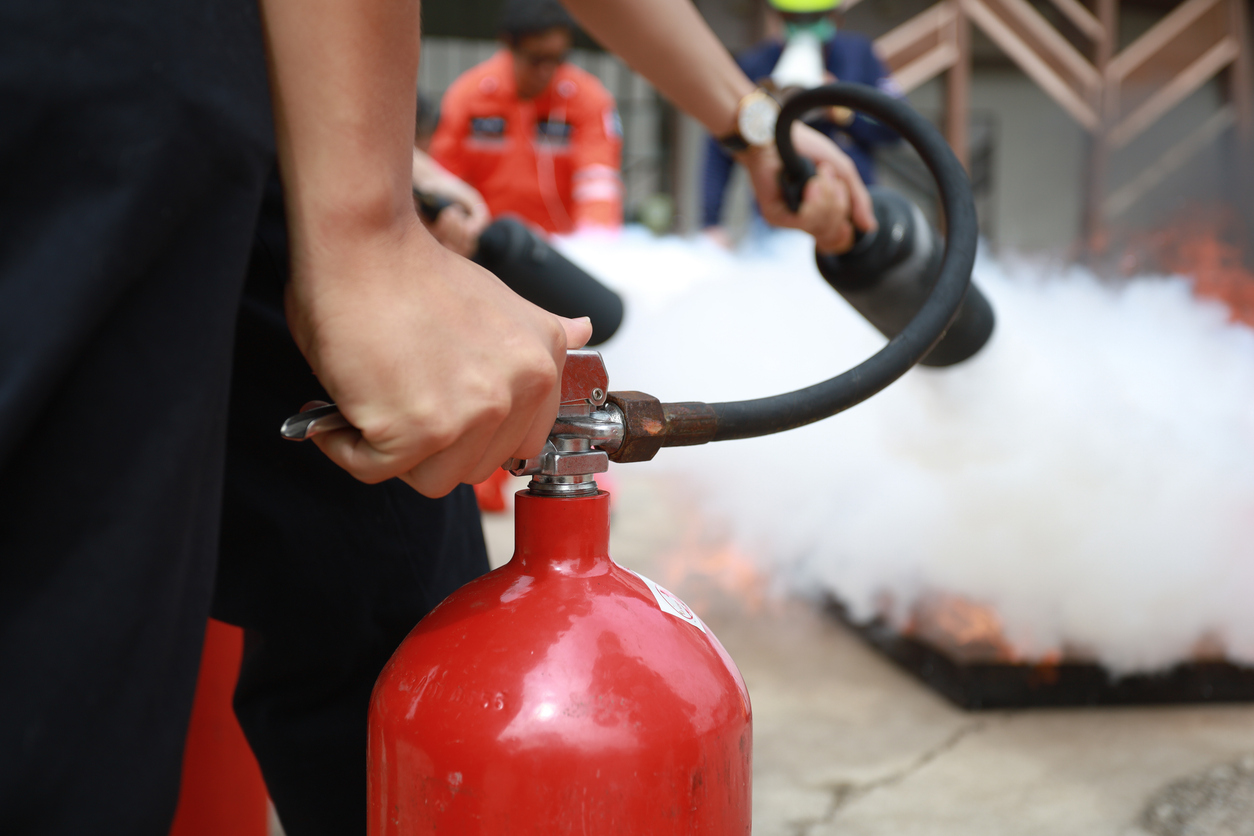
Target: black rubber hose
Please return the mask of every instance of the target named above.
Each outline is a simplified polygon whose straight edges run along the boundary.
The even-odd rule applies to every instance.
[[[586,345],[596,346],[610,339],[620,326],[624,315],[624,305],[621,297],[554,249],[540,236],[519,219],[506,215],[497,218],[482,231],[472,260],[492,272],[517,294],[550,312],[570,318],[589,316],[594,332]],[[436,221],[442,211],[454,204],[450,199],[414,190],[415,205],[429,223]]]
[[[943,336],[957,314],[969,284],[975,259],[978,225],[972,196],[966,173],[941,135],[905,103],[867,86],[839,83],[799,93],[783,107],[776,128],[776,140],[783,167],[781,187],[785,194],[798,197],[814,167],[796,153],[791,140],[791,124],[806,112],[819,107],[842,106],[857,110],[893,128],[915,148],[937,182],[947,226],[944,259],[932,293],[907,326],[874,356],[834,378],[793,392],[760,399],[712,404],[718,424],[711,442],[756,437],[802,426],[844,411],[884,389],[922,359]]]
[[[473,260],[495,274],[516,293],[549,312],[570,318],[589,316],[594,332],[587,345],[599,345],[612,337],[621,324],[624,316],[624,304],[620,296],[560,253],[519,219],[507,215],[497,218],[481,233],[478,249]]]

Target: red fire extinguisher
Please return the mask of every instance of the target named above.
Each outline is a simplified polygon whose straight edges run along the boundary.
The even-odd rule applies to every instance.
[[[948,224],[943,261],[910,257],[912,233],[890,213],[881,216],[882,235],[867,236],[847,259],[819,263],[825,277],[892,338],[884,349],[850,371],[806,389],[750,402],[666,404],[640,392],[611,392],[601,355],[589,350],[568,352],[559,414],[543,451],[534,459],[506,463],[512,474],[532,476],[529,487],[516,495],[516,550],[511,562],[453,593],[416,626],[385,667],[374,689],[369,715],[368,833],[374,836],[433,834],[638,834],[656,836],[749,834],[751,826],[752,715],[748,691],[731,658],[699,617],[668,590],[614,563],[608,553],[608,495],[594,481],[610,462],[649,461],[661,448],[756,436],[797,427],[835,414],[879,392],[944,342],[947,363],[973,355],[992,333],[991,309],[970,283],[976,240],[975,214],[964,172],[935,130],[901,102],[854,85],[834,85],[798,95],[782,110],[776,136],[787,176],[805,181],[805,163],[793,152],[788,127],[795,118],[819,105],[858,108],[895,128],[917,148],[937,179]],[[289,419],[282,434],[295,440],[347,425],[332,404]],[[891,278],[878,290],[868,262]],[[893,306],[909,308],[912,316],[889,317]]]
[[[392,657],[375,686],[369,717],[369,833],[378,834],[747,833],[751,803],[751,712],[748,691],[731,658],[699,617],[666,589],[616,564],[609,556],[609,495],[598,489],[593,474],[607,470],[608,454],[591,443],[613,430],[601,408],[607,400],[605,367],[594,351],[569,353],[559,423],[563,430],[536,461],[511,463],[515,474],[533,476],[529,489],[516,495],[516,550],[509,564],[460,589],[424,618]]]

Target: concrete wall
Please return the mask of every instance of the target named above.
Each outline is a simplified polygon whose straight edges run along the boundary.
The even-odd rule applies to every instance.
[[[1078,232],[1081,207],[1079,197],[1087,135],[1049,97],[1014,68],[984,69],[974,75],[971,93],[972,116],[986,125],[990,169],[984,197],[978,204],[984,236],[996,247],[1027,250],[1051,249],[1068,246]],[[931,82],[908,96],[913,106],[935,122],[939,119],[943,89],[940,81]]]
[[[1006,64],[981,67],[974,75],[971,94],[973,122],[983,123],[991,133],[991,168],[988,192],[977,203],[985,236],[998,249],[1068,253],[1078,241],[1089,135],[1017,68]],[[1108,220],[1113,230],[1152,228],[1161,225],[1192,204],[1208,203],[1227,194],[1233,161],[1228,143],[1222,141],[1211,144],[1139,199],[1125,212]],[[1219,108],[1222,98],[1218,83],[1211,83],[1184,101],[1133,143],[1113,156],[1107,184],[1108,194],[1126,184]],[[910,94],[910,102],[922,113],[936,120],[943,92],[938,80]]]

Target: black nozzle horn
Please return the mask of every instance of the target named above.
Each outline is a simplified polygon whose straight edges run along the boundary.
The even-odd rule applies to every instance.
[[[877,186],[870,189],[878,224],[877,230],[862,237],[851,251],[838,255],[816,252],[816,263],[825,280],[886,337],[891,339],[904,330],[933,290],[942,260],[942,242],[918,207],[896,191]],[[973,282],[967,290],[957,315],[942,338],[920,361],[921,365],[933,367],[951,366],[970,358],[988,342],[994,328],[995,318],[991,305]]]
[[[776,127],[776,143],[788,180],[802,179],[806,166],[791,142],[791,123],[814,108],[839,105],[865,113],[894,129],[915,148],[937,182],[946,221],[947,235],[939,274],[928,297],[909,322],[884,348],[857,366],[826,381],[795,391],[761,399],[713,404],[718,427],[710,441],[755,437],[794,428],[834,415],[865,400],[892,383],[933,349],[958,315],[969,285],[979,230],[967,175],[938,131],[903,102],[864,85],[839,83],[800,93],[785,104]]]

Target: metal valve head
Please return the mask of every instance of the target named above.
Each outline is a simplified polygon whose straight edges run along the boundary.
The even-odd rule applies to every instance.
[[[566,411],[567,407],[598,407],[604,404],[608,395],[608,374],[602,357],[598,351],[588,349],[568,350],[562,378],[561,410]]]
[[[528,459],[511,459],[502,466],[515,476],[533,476],[529,487],[532,492],[558,496],[576,496],[594,494],[598,490],[594,476],[608,469],[609,457],[604,447],[614,448],[621,440],[622,420],[615,412],[602,410],[608,397],[608,376],[601,354],[591,350],[568,351],[562,379],[562,389],[558,415],[548,440],[538,456]]]
[[[534,459],[510,459],[502,467],[517,476],[529,475],[534,477],[531,486],[534,491],[558,496],[574,496],[597,493],[594,474],[608,470],[609,455],[623,443],[624,423],[622,413],[613,407],[607,407],[608,391],[608,376],[602,356],[594,350],[568,350],[564,365],[558,415],[543,450]],[[350,426],[334,404],[321,404],[287,420],[282,429],[283,437],[293,440],[304,440],[320,433]]]

